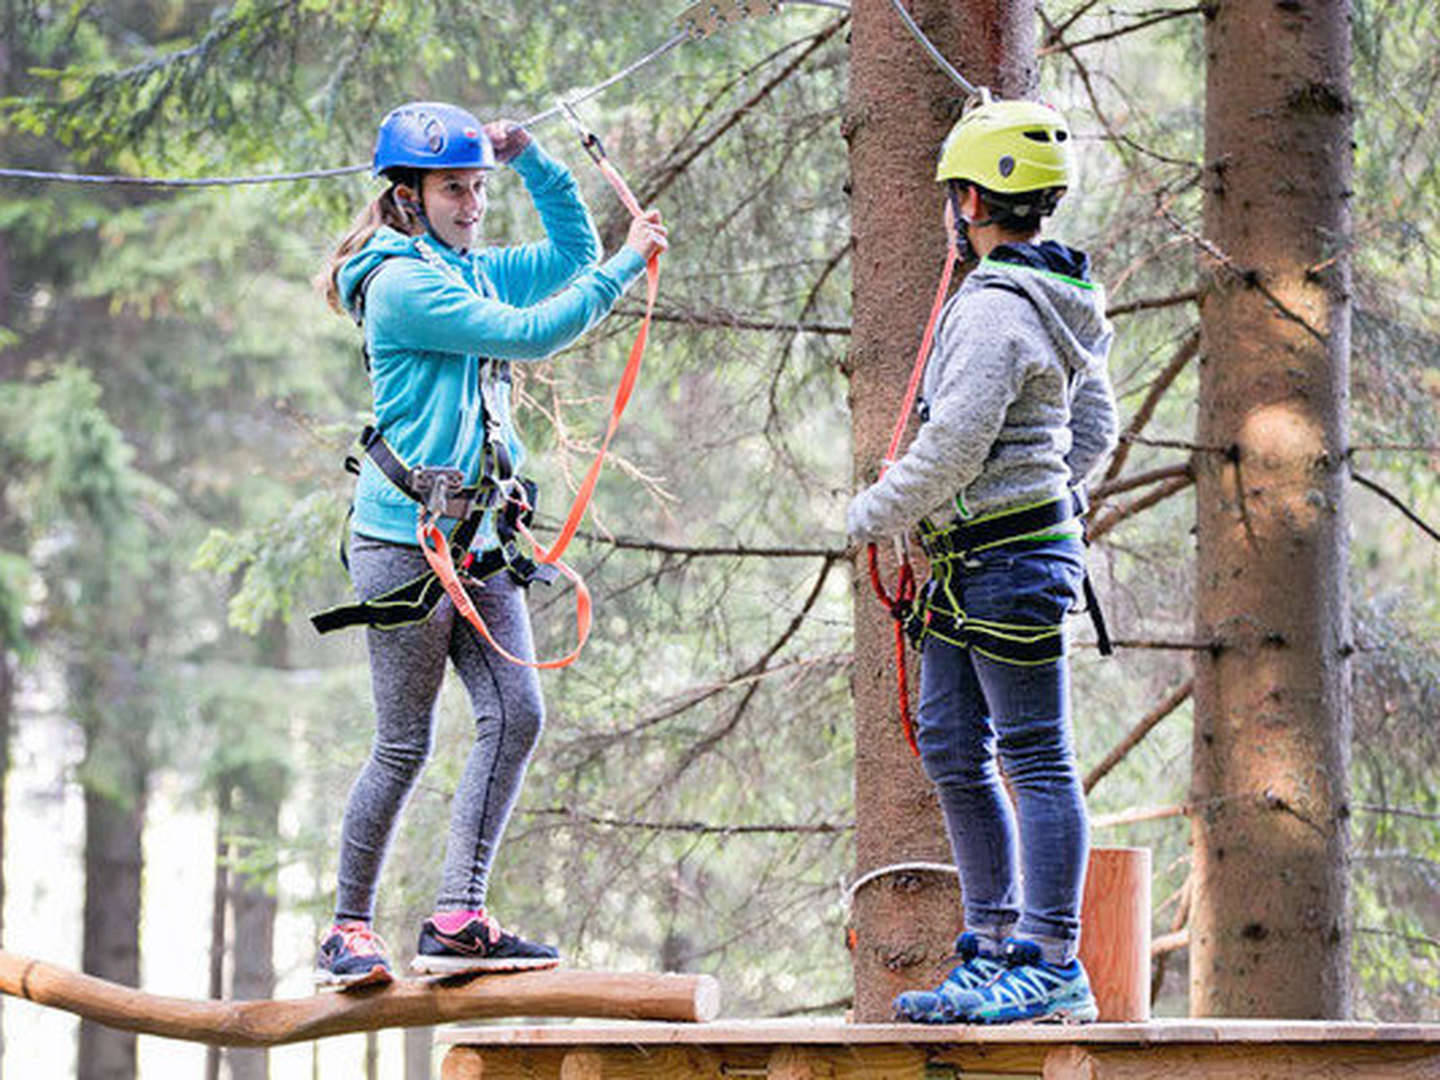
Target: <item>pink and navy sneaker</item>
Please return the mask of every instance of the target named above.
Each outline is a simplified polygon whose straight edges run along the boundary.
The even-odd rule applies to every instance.
[[[502,929],[496,920],[482,909],[436,912],[423,923],[412,969],[418,973],[442,975],[469,972],[503,972],[556,967],[560,961],[557,949],[552,946],[533,943]]]
[[[385,944],[368,923],[358,920],[336,922],[322,937],[317,955],[314,975],[316,986],[346,989],[387,984],[393,980]]]

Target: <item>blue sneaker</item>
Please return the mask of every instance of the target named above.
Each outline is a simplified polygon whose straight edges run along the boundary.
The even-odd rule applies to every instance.
[[[920,1023],[951,1023],[962,1022],[964,1018],[956,1009],[956,1002],[965,993],[979,989],[1004,972],[1004,966],[1000,959],[981,955],[979,951],[979,937],[973,933],[964,933],[956,940],[955,951],[960,963],[934,991],[907,991],[898,995],[893,1004],[897,1019]]]
[[[971,1023],[992,1024],[1031,1021],[1094,1022],[1099,1013],[1085,970],[1077,958],[1061,966],[1044,961],[1039,943],[1011,938],[1006,941],[1004,950],[1005,968],[989,984],[959,993],[954,1002],[954,1011]]]
[[[388,984],[393,978],[383,941],[366,922],[356,920],[337,922],[323,935],[317,955],[314,976],[317,987],[347,989]]]

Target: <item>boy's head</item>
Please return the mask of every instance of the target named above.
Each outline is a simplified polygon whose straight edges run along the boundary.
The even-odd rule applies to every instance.
[[[992,101],[985,97],[980,104],[966,111],[947,136],[937,165],[936,180],[947,184],[956,200],[963,199],[968,188],[975,188],[986,215],[984,220],[972,224],[995,224],[1007,233],[1031,238],[1039,231],[1042,219],[1054,211],[1070,182],[1068,127],[1060,113],[1049,106],[1027,101]]]

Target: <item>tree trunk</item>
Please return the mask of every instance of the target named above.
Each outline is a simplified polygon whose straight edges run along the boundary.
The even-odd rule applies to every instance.
[[[139,931],[143,854],[142,847],[146,778],[145,771],[137,767],[124,776],[123,802],[91,785],[85,791],[85,891],[82,966],[87,973],[128,986],[138,986],[140,971]],[[86,1020],[80,1027],[77,1080],[133,1080],[136,1073],[136,1037]],[[97,748],[92,744],[86,755],[94,760]],[[112,772],[108,778],[113,782],[118,778]]]
[[[1350,629],[1346,583],[1347,406],[1350,284],[1348,257],[1351,162],[1348,5],[1342,0],[1283,0],[1263,5],[1222,0],[1209,11],[1205,230],[1212,249],[1202,303],[1203,347],[1197,441],[1221,450],[1197,455],[1197,627],[1200,638],[1217,644],[1196,661],[1193,780],[1195,892],[1191,929],[1191,1012],[1198,1016],[1343,1018],[1350,1011],[1347,853]]]
[[[940,145],[963,105],[963,93],[929,60],[899,21],[888,0],[856,0],[852,7],[851,83],[844,132],[850,146],[853,253],[852,345],[847,367],[854,440],[854,481],[857,488],[874,481],[892,428],[944,257],[943,192],[932,178]],[[899,731],[891,619],[871,592],[862,550],[852,580],[855,652],[857,875],[910,860],[951,861],[937,798]],[[958,890],[950,874],[888,874],[859,889],[853,903],[856,1022],[889,1020],[892,997],[901,990],[938,981],[960,922]],[[1000,97],[1024,96],[1036,83],[1033,0],[911,0],[907,5],[926,35],[972,83],[991,86]],[[887,579],[894,579],[890,551],[881,551]]]
[[[231,870],[229,896],[233,922],[234,950],[232,968],[232,996],[238,1000],[266,1000],[274,997],[276,981],[274,965],[274,929],[278,909],[273,851],[278,844],[281,803],[288,783],[282,760],[261,758],[237,772],[235,817],[225,826],[243,838],[242,844],[230,843],[230,852],[252,866],[252,870]],[[256,663],[277,676],[289,666],[287,629],[283,620],[273,617],[265,623],[255,641]],[[265,1080],[268,1075],[268,1051],[261,1049],[232,1049],[226,1054],[231,1080]]]
[[[228,774],[222,774],[216,782],[216,816],[212,898],[212,914],[209,959],[208,995],[212,999],[220,999],[224,994],[224,980],[226,945],[227,904],[229,887],[228,864],[228,820],[230,811],[232,785]],[[209,1045],[206,1054],[206,1080],[219,1080],[221,1053],[219,1046]]]
[[[434,1028],[428,1027],[406,1028],[404,1035],[404,1060],[405,1080],[430,1080],[433,1072],[432,1060]]]
[[[252,875],[234,872],[231,881],[230,899],[234,929],[234,951],[232,969],[232,996],[237,1000],[265,1000],[273,998],[276,981],[273,959],[274,929],[277,907],[272,873]],[[268,1051],[261,1049],[233,1049],[226,1053],[231,1080],[264,1080],[268,1074]],[[268,800],[263,793],[246,808],[245,825],[257,831],[249,834],[273,839],[278,834],[279,800]]]
[[[4,857],[5,851],[4,842],[6,819],[8,780],[15,691],[15,678],[10,651],[0,643],[0,948],[4,948],[4,921],[3,917],[5,897]],[[0,1077],[4,1072],[3,1010],[0,1010]],[[0,492],[0,507],[4,504],[3,492]]]

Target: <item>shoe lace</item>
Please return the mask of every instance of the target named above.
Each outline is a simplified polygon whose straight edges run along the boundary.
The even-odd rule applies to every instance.
[[[499,942],[503,934],[503,930],[497,920],[482,908],[476,912],[476,917],[484,929],[489,943],[493,945]]]
[[[340,934],[342,946],[355,956],[383,955],[389,950],[384,941],[369,925],[362,922],[337,923],[331,932]]]

